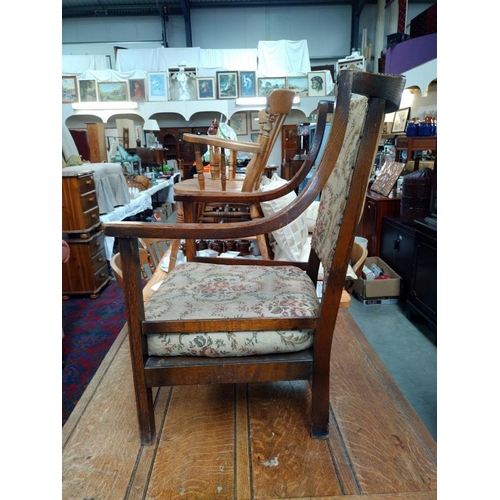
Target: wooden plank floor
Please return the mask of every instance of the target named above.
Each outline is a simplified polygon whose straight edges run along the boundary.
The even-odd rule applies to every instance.
[[[137,500],[218,499],[225,500],[330,499],[425,500],[437,498],[437,445],[400,391],[346,309],[341,310],[334,339],[331,378],[331,414],[329,440],[312,440],[309,436],[309,415],[310,393],[306,382],[283,382],[272,384],[168,387],[157,390],[155,402],[158,437],[156,443],[148,447],[140,447],[137,423],[126,326],[122,331],[78,404],[63,428],[62,470],[63,474],[62,495],[63,500]]]

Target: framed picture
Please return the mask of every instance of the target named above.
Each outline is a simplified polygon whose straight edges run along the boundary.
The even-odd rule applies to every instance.
[[[247,135],[248,132],[247,127],[247,112],[237,112],[232,115],[229,123],[237,135]]]
[[[371,186],[371,190],[381,194],[386,197],[388,196],[396,183],[400,175],[404,168],[405,164],[391,160],[386,160],[381,169],[379,174],[376,179]]]
[[[252,71],[241,71],[238,73],[239,83],[239,97],[252,97],[256,96],[256,73]]]
[[[217,83],[217,98],[220,99],[234,98],[238,97],[238,72],[216,71]]]
[[[408,119],[410,114],[411,108],[404,108],[399,110],[395,112],[394,117],[391,133],[395,134],[396,133],[400,133],[405,132]]]
[[[98,82],[98,90],[99,100],[103,102],[120,102],[128,100],[127,85],[127,81],[120,81],[118,82]]]
[[[308,87],[309,85],[307,76],[298,76],[296,77],[287,77],[286,82],[286,88],[295,91],[296,94],[300,96],[308,96]]]
[[[146,101],[145,83],[145,79],[129,79],[129,93],[131,101]]]
[[[62,76],[62,103],[72,103],[78,101],[78,97],[77,76]]]
[[[259,112],[257,111],[251,111],[250,114],[250,129],[253,131],[259,131],[260,127],[259,120]]]
[[[307,76],[308,80],[308,96],[326,96],[326,72],[309,72]]]
[[[275,78],[258,78],[258,96],[267,96],[272,90],[279,89],[286,89],[286,77],[279,77]]]
[[[167,80],[167,76],[166,72],[149,72],[147,75],[148,99],[150,101],[164,101],[168,100]]]
[[[196,77],[196,98],[200,100],[207,99],[215,99],[215,77]]]
[[[79,96],[80,102],[95,102],[98,100],[97,93],[97,81],[93,79],[84,79],[78,80],[79,92]]]

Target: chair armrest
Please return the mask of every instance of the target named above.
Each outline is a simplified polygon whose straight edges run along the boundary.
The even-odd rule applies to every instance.
[[[212,135],[200,135],[188,133],[183,133],[183,139],[184,141],[195,144],[211,146],[250,153],[257,153],[261,151],[261,147],[258,143],[243,141],[237,141],[230,139],[226,139]]]

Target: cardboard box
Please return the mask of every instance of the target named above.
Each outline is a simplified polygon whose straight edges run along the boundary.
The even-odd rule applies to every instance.
[[[400,287],[401,277],[381,259],[378,257],[367,257],[365,264],[368,268],[374,263],[383,270],[384,274],[389,275],[391,279],[373,280],[366,280],[361,277],[354,282],[354,291],[362,300],[371,299],[384,299],[394,297],[399,297],[400,293]]]
[[[363,299],[359,294],[355,293],[354,292],[355,297],[364,305],[391,305],[398,304],[399,302],[399,298],[379,298]]]

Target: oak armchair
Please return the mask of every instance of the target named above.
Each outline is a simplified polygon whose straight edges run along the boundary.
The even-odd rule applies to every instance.
[[[356,228],[377,149],[385,113],[398,110],[405,79],[401,76],[379,75],[344,69],[339,75],[336,107],[331,131],[321,160],[307,185],[289,206],[273,215],[241,223],[213,224],[186,223],[178,224],[119,222],[104,224],[104,233],[117,239],[122,262],[132,367],[141,440],[142,444],[152,444],[156,435],[152,388],[167,385],[275,382],[282,380],[311,380],[311,434],[313,438],[326,438],[328,434],[331,344]],[[217,230],[220,238],[244,238],[271,232],[285,225],[305,211],[319,193],[322,193],[308,263],[259,260],[214,259],[210,262],[187,262],[175,267],[144,306],[142,299],[138,238],[193,239],[208,238]],[[320,262],[324,268],[321,301],[316,292]]]

